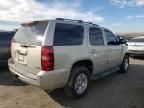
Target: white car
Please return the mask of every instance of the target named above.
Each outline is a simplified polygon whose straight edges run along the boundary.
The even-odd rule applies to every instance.
[[[131,56],[144,56],[144,36],[139,36],[137,37],[132,39],[127,42],[128,46],[128,51]]]

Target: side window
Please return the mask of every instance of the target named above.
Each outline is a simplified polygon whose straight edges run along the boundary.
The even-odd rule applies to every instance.
[[[107,41],[107,45],[117,45],[117,40],[113,33],[108,30],[104,30],[105,32],[106,37]]]
[[[91,27],[89,30],[89,38],[91,45],[96,45],[101,46],[99,45],[104,45],[104,41],[102,32],[100,28]]]
[[[54,46],[61,46],[76,45],[81,45],[83,43],[84,27],[80,25],[65,24],[61,23],[57,23],[55,28],[54,39]]]

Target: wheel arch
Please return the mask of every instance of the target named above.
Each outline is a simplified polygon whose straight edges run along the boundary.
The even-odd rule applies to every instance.
[[[93,74],[93,70],[94,66],[92,61],[89,59],[83,59],[85,60],[81,60],[75,61],[72,65],[71,70],[76,66],[83,66],[87,67],[91,75]]]

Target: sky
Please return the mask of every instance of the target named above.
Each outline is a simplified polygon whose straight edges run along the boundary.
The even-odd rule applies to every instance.
[[[50,19],[50,18],[54,19],[55,18],[62,18],[77,19],[85,21],[89,21],[100,25],[101,26],[106,27],[110,29],[114,32],[122,33],[127,32],[144,32],[144,0],[2,0],[0,4],[0,30],[11,30],[19,28],[21,23],[36,20]]]

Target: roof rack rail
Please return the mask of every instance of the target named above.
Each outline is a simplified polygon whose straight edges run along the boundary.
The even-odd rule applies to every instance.
[[[83,22],[85,23],[97,26],[100,26],[97,24],[95,24],[91,22]]]
[[[68,19],[60,18],[56,18],[56,20],[60,20],[64,21],[64,20],[68,21],[72,21],[76,22],[89,24],[97,26],[100,26],[91,22],[85,22],[81,20],[76,20]]]
[[[82,23],[84,21],[80,20],[76,20],[68,19],[60,18],[56,18],[56,20],[63,20],[64,22],[64,20],[68,21],[72,21]]]

